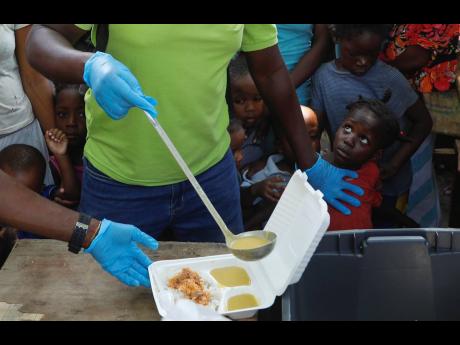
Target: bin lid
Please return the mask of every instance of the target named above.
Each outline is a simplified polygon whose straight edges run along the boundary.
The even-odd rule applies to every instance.
[[[264,229],[276,233],[277,241],[271,254],[262,260],[248,263],[255,266],[254,269],[262,270],[275,295],[281,296],[288,286],[299,281],[307,265],[329,225],[329,216],[326,203],[323,199],[323,194],[319,191],[314,190],[312,186],[308,183],[306,174],[297,169],[291,178],[277,205]]]

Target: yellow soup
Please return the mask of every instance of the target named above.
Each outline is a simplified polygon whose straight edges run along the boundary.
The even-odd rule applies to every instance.
[[[254,249],[260,247],[269,243],[267,239],[259,237],[243,237],[237,239],[231,243],[230,247],[233,249]]]
[[[227,309],[228,311],[244,309],[249,308],[257,307],[259,304],[257,300],[254,295],[250,294],[240,294],[242,295],[237,295],[232,297],[228,299]]]
[[[232,287],[246,285],[250,285],[251,281],[249,276],[243,268],[235,266],[228,266],[230,267],[225,267],[213,269],[210,273],[216,280],[220,285],[227,287]]]

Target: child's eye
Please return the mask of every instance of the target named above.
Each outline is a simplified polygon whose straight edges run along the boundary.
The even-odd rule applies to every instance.
[[[62,112],[57,112],[57,117],[62,118],[66,116],[66,113]]]
[[[85,118],[85,113],[82,111],[83,112],[79,112],[78,116],[82,118]]]
[[[361,137],[360,139],[361,143],[362,143],[366,145],[370,142],[369,141],[368,138],[364,137]]]
[[[344,131],[347,133],[351,133],[352,131],[351,127],[347,125],[344,126]]]
[[[236,104],[243,104],[245,102],[244,99],[238,98],[236,99],[235,99],[232,101]]]
[[[261,100],[262,102],[262,97],[260,96],[256,96],[255,98],[254,96],[254,101],[260,102]]]

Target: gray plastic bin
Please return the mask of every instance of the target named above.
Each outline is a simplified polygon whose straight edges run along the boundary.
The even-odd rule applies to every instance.
[[[282,299],[282,320],[460,320],[460,229],[447,229],[406,229],[343,231],[326,233],[299,282],[287,289]]]

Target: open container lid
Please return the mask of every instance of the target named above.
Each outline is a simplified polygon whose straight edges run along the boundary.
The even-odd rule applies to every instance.
[[[272,291],[278,296],[282,295],[288,286],[299,281],[307,265],[329,225],[330,220],[326,203],[323,199],[323,194],[319,191],[314,190],[312,186],[308,183],[306,174],[297,169],[291,178],[277,205],[264,229],[276,233],[277,241],[271,254],[259,261],[246,262],[249,266],[264,273],[266,280],[271,286]]]

